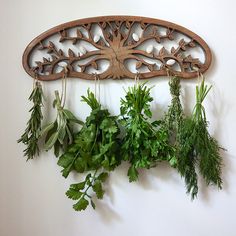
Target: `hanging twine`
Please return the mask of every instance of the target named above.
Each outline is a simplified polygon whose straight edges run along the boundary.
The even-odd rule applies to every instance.
[[[38,75],[36,71],[34,69],[34,77],[33,84],[33,88],[34,90],[37,86],[37,84],[39,80],[38,79]]]
[[[66,95],[67,85],[67,81],[68,69],[66,65],[63,70],[62,86],[61,99],[60,98],[61,102],[61,107],[64,108],[66,100]]]
[[[97,74],[96,73],[92,74],[94,75],[95,84],[94,85],[94,93],[96,99],[97,96]]]
[[[100,78],[98,74],[97,78],[98,82],[98,100],[100,104]]]
[[[94,90],[95,92],[95,96],[98,100],[99,104],[100,102],[100,78],[98,74],[96,73],[94,73],[95,86]],[[97,92],[98,89],[98,94]]]
[[[166,72],[169,80],[169,86],[171,83],[175,83],[175,84],[175,86],[179,86],[180,85],[176,85],[177,84],[179,84],[179,80],[176,75],[175,75],[173,71],[172,71],[168,68],[166,68]],[[179,94],[177,92],[176,94],[176,89],[173,89],[172,87],[174,84],[171,86],[170,87],[170,92],[173,99],[175,99],[179,98]],[[175,77],[175,81],[174,79]]]
[[[138,72],[137,71],[134,79],[135,80],[135,84],[136,86],[139,85],[140,73]]]

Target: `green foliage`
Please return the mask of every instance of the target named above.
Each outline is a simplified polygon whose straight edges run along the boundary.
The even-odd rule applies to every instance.
[[[193,110],[192,116],[184,121],[183,127],[181,131],[181,146],[179,167],[180,173],[184,174],[187,184],[187,188],[188,192],[192,192],[192,199],[197,195],[197,187],[192,187],[197,185],[197,180],[196,173],[194,170],[196,165],[200,166],[199,167],[200,173],[203,177],[207,185],[211,184],[216,185],[220,190],[222,187],[221,170],[222,160],[219,152],[220,148],[217,142],[209,133],[207,127],[208,127],[208,123],[206,118],[205,109],[202,103],[206,97],[211,88],[206,85],[204,79],[203,79],[200,86],[196,86],[196,104]]]
[[[207,185],[213,184],[220,188],[222,187],[221,170],[222,161],[219,152],[220,149],[216,140],[212,137],[210,135],[207,129],[208,125],[203,102],[211,88],[206,85],[205,84],[204,78],[199,86],[196,86],[196,104],[193,110],[191,117],[186,117],[184,116],[182,107],[179,99],[180,91],[179,79],[173,77],[170,82],[170,89],[172,97],[172,101],[165,118],[165,127],[169,132],[169,137],[170,143],[175,146],[177,160],[176,167],[181,175],[185,180],[187,192],[191,194],[192,199],[196,198],[198,191],[198,177],[195,169],[199,166],[200,172],[205,180]]]
[[[123,117],[122,124],[125,128],[125,133],[122,145],[122,154],[125,160],[129,161],[131,165],[128,171],[129,180],[130,182],[138,180],[138,168],[149,168],[155,165],[157,161],[165,160],[170,158],[173,153],[173,148],[168,145],[168,136],[164,129],[157,129],[159,122],[154,122],[152,123],[148,121],[152,117],[152,113],[150,107],[150,102],[154,101],[150,94],[151,88],[148,88],[145,83],[136,85],[128,89],[126,93],[125,99],[121,99],[121,106],[120,110]]]
[[[55,99],[53,103],[53,107],[57,109],[57,116],[55,121],[47,125],[42,129],[41,134],[43,136],[45,136],[45,150],[47,151],[51,149],[52,148],[54,148],[54,153],[56,157],[58,157],[61,151],[65,151],[68,145],[72,144],[73,140],[73,124],[77,123],[78,124],[83,125],[83,122],[79,120],[75,117],[73,113],[66,109],[62,106],[62,102],[60,97],[58,91],[55,91]]]
[[[89,190],[93,190],[93,191],[96,195],[98,199],[102,199],[104,194],[104,191],[102,187],[102,183],[106,181],[108,174],[107,172],[103,172],[99,174],[98,175],[96,170],[92,176],[91,173],[88,174],[83,182],[78,183],[74,184],[71,184],[69,189],[66,193],[67,197],[73,200],[74,200],[78,201],[73,205],[73,208],[77,211],[85,210],[89,204],[89,201],[94,210],[96,206],[93,200],[92,201],[93,198]]]
[[[168,132],[168,136],[169,142],[175,149],[176,153],[168,160],[171,166],[177,169],[183,178],[184,178],[187,190],[187,193],[191,194],[192,200],[196,197],[198,190],[198,184],[196,171],[195,169],[196,159],[194,155],[193,145],[193,141],[191,136],[192,128],[192,121],[184,116],[183,109],[180,100],[180,90],[181,88],[180,83],[180,79],[177,77],[171,77],[170,82],[169,80],[170,93],[172,97],[171,103],[165,116],[163,121],[162,128]]]
[[[16,141],[19,143],[21,142],[27,146],[27,147],[24,151],[24,156],[26,156],[27,160],[32,159],[37,155],[39,154],[39,150],[38,143],[40,136],[41,126],[41,122],[43,118],[42,112],[41,109],[43,105],[42,103],[43,97],[43,91],[41,85],[39,81],[35,82],[35,86],[28,100],[33,102],[32,108],[28,111],[32,113],[31,114],[29,121],[27,122],[27,126],[24,133],[22,134],[21,138]]]
[[[194,137],[194,145],[196,154],[199,161],[199,166],[200,172],[205,180],[207,185],[213,184],[214,185],[221,189],[222,187],[221,171],[222,161],[220,154],[220,148],[217,141],[210,135],[207,129],[208,123],[206,117],[205,110],[202,104],[204,100],[211,88],[206,85],[205,84],[204,78],[201,83],[200,87],[196,86],[196,104],[194,108],[192,117],[194,124],[192,134]]]
[[[111,116],[107,109],[102,109],[100,104],[98,102],[93,93],[88,90],[87,97],[82,96],[82,101],[86,102],[90,106],[92,110],[81,130],[75,135],[74,141],[60,157],[58,161],[59,166],[63,167],[62,172],[63,176],[67,177],[72,170],[74,170],[79,173],[84,173],[90,171],[111,171],[120,164],[121,158],[119,151],[120,143],[119,135],[120,131],[117,121],[117,116]],[[103,197],[104,192],[101,183],[107,178],[107,174],[103,173],[97,177],[95,175],[92,180],[87,180],[86,184],[88,188],[92,188],[99,199]],[[84,194],[82,198],[82,206],[86,205],[84,199],[84,197],[88,195]],[[80,203],[73,208],[80,210]],[[93,207],[95,203],[91,203]]]
[[[75,201],[73,208],[77,211],[85,210],[90,204],[95,210],[94,198],[102,199],[105,193],[103,185],[107,179],[110,172],[114,170],[124,160],[130,163],[128,174],[130,182],[137,180],[141,168],[148,169],[155,166],[161,161],[168,161],[171,166],[176,168],[185,181],[187,192],[194,199],[198,192],[198,179],[196,168],[198,168],[207,185],[215,185],[221,189],[222,185],[221,173],[222,161],[220,154],[220,148],[216,140],[209,134],[207,121],[203,102],[211,88],[205,85],[204,78],[200,86],[196,86],[196,104],[190,117],[185,117],[180,99],[180,78],[172,77],[169,83],[172,99],[167,112],[163,120],[151,122],[152,115],[150,104],[153,100],[150,94],[152,88],[148,88],[145,83],[128,88],[125,98],[121,100],[120,112],[123,119],[119,120],[117,116],[112,116],[107,109],[103,109],[93,93],[88,90],[86,96],[82,96],[82,101],[88,104],[92,110],[84,123],[78,120],[69,110],[65,109],[58,92],[56,90],[53,106],[57,111],[56,120],[46,126],[41,131],[41,121],[43,117],[41,111],[43,94],[41,84],[36,82],[35,87],[29,99],[35,105],[30,109],[31,115],[25,132],[18,141],[27,145],[24,154],[28,160],[39,154],[38,141],[41,136],[45,135],[45,149],[49,151],[52,147],[56,156],[60,156],[57,163],[62,169],[62,174],[66,179],[72,170],[78,173],[86,173],[85,179],[81,182],[71,184],[69,189],[66,193],[67,197]],[[75,123],[83,126],[77,133],[73,132]],[[124,132],[120,132],[120,124],[123,125]]]
[[[193,200],[196,196],[197,198],[198,190],[198,178],[196,170],[197,159],[195,149],[194,147],[195,143],[195,138],[192,132],[193,132],[193,128],[194,124],[191,118],[184,118],[183,121],[182,125],[180,126],[178,138],[178,157],[177,168],[182,177],[185,179],[186,189],[187,187],[187,193],[190,194]]]

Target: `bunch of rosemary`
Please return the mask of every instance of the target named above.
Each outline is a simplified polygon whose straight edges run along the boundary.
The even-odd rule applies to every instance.
[[[41,84],[39,81],[35,81],[33,90],[28,100],[33,102],[32,108],[28,111],[32,113],[31,114],[29,121],[27,122],[27,126],[24,133],[22,134],[20,139],[16,140],[19,144],[21,142],[27,146],[27,147],[24,151],[24,156],[26,156],[27,160],[32,159],[37,155],[39,154],[39,150],[38,143],[40,136],[41,126],[41,122],[43,118],[42,112],[41,109],[43,105],[42,100],[43,102],[43,92]]]
[[[82,96],[82,101],[86,102],[90,106],[92,110],[81,130],[76,135],[73,144],[69,146],[64,154],[60,156],[58,163],[59,166],[63,167],[62,173],[64,177],[67,177],[72,170],[74,170],[79,173],[89,172],[83,182],[75,184],[72,184],[66,194],[70,198],[78,202],[72,206],[76,210],[85,210],[89,203],[89,199],[93,208],[95,208],[95,204],[92,200],[92,196],[89,192],[91,188],[99,199],[103,198],[104,191],[101,184],[106,180],[109,172],[119,165],[121,156],[119,152],[120,142],[119,138],[120,130],[118,125],[116,116],[111,116],[107,109],[102,109],[101,106],[95,97],[93,93],[88,90],[87,97]],[[95,172],[92,175],[91,172]]]
[[[122,145],[122,151],[124,160],[129,161],[131,165],[128,171],[129,180],[130,182],[138,180],[138,168],[149,168],[156,165],[156,162],[164,160],[169,156],[173,155],[173,148],[169,146],[168,141],[168,136],[164,129],[157,129],[159,122],[151,122],[148,120],[152,117],[152,113],[150,107],[150,102],[154,101],[150,94],[151,88],[148,88],[145,83],[141,84],[138,84],[132,87],[130,87],[126,93],[125,99],[121,99],[121,106],[120,111],[123,118],[121,121],[125,129],[125,133]]]

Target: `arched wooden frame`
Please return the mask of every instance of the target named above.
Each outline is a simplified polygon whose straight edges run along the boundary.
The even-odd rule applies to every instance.
[[[55,69],[61,61],[67,63],[68,77],[80,78],[84,79],[93,80],[94,78],[93,74],[87,72],[88,66],[98,70],[98,61],[104,59],[109,61],[109,65],[108,69],[99,75],[100,80],[110,78],[116,79],[127,78],[135,78],[136,74],[132,72],[125,67],[125,61],[129,59],[136,59],[136,68],[137,70],[144,66],[148,68],[149,72],[140,73],[141,79],[167,75],[167,68],[176,75],[186,79],[197,77],[198,72],[204,73],[209,68],[212,58],[210,49],[204,40],[196,34],[189,30],[173,23],[157,19],[135,16],[104,16],[98,17],[82,19],[66,23],[55,27],[43,33],[34,39],[27,47],[24,52],[22,61],[24,69],[29,75],[34,77],[36,73],[39,80],[47,80],[49,81],[59,79],[63,77],[63,71],[57,73]],[[180,33],[189,37],[190,41],[186,42],[183,38],[179,40],[177,47],[172,47],[169,52],[164,46],[156,53],[152,51],[148,52],[139,48],[143,43],[154,39],[159,45],[166,40],[171,41],[175,39],[175,33]],[[51,41],[45,43],[46,40],[53,35],[60,35],[59,43],[63,46],[63,42],[70,41],[75,45],[81,41],[87,42],[97,49],[77,54],[70,48],[67,53],[63,51],[63,47],[59,48]],[[205,60],[202,64],[199,59],[191,56],[191,54],[187,54],[188,50],[197,46],[200,47],[204,53]],[[36,61],[36,66],[30,66],[30,57],[37,50],[43,50],[49,58],[43,57],[41,61]],[[102,37],[99,38],[92,34],[91,29],[95,25],[99,26],[102,32]],[[91,60],[85,64],[79,65],[81,71],[75,70],[74,63],[91,57]],[[135,24],[140,26],[142,30],[141,36],[136,35],[132,35],[132,28]],[[143,57],[156,60],[162,64],[158,69],[155,64],[149,63],[143,59]],[[172,65],[167,64],[170,59],[179,65],[181,71],[174,71]],[[68,31],[73,28],[77,30],[76,36],[69,35]],[[160,34],[157,27],[162,27],[166,28],[165,34]],[[81,30],[86,31],[86,36]]]

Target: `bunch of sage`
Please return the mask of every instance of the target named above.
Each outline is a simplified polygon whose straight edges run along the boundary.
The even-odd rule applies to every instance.
[[[69,145],[73,143],[74,135],[73,129],[73,125],[76,123],[83,126],[83,122],[77,119],[73,113],[67,109],[64,108],[64,102],[62,105],[62,98],[60,98],[59,93],[56,89],[55,94],[55,99],[53,103],[53,107],[57,109],[57,115],[55,121],[47,125],[42,129],[41,134],[43,136],[45,136],[45,150],[47,151],[51,149],[52,148],[54,148],[54,153],[57,158],[60,154],[60,152],[64,152],[68,146]]]

